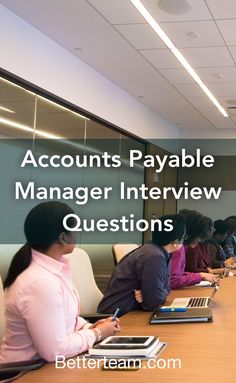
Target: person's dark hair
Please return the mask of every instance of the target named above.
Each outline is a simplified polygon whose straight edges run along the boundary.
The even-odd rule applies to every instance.
[[[214,234],[218,234],[223,235],[227,233],[228,233],[229,229],[228,223],[223,220],[219,219],[219,220],[214,221],[214,230],[215,228]]]
[[[177,240],[179,241],[183,240],[183,238],[185,234],[185,223],[182,217],[178,214],[174,215],[168,215],[160,217],[159,221],[160,220],[162,224],[162,228],[163,229],[159,230],[159,224],[155,222],[154,230],[152,234],[152,242],[160,246],[164,246],[173,242]],[[172,220],[173,230],[169,231],[165,231],[165,221],[168,220]]]
[[[199,223],[199,238],[203,241],[207,240],[208,239],[212,236],[213,232],[214,225],[212,219],[206,216],[202,216]]]
[[[234,216],[229,216],[231,217],[227,217],[225,220],[226,224],[227,222],[228,228],[229,235],[233,235],[232,234],[236,229],[236,217]]]
[[[45,252],[54,242],[58,240],[59,236],[62,232],[67,232],[63,226],[63,218],[68,214],[74,214],[73,210],[67,205],[61,202],[50,201],[42,203],[34,207],[28,214],[25,220],[24,227],[24,231],[27,242],[24,246],[20,248],[13,258],[9,268],[7,276],[3,284],[4,289],[12,285],[16,279],[30,264],[32,259],[31,248],[43,252]],[[68,219],[68,225],[73,225],[73,218],[71,223]]]
[[[200,236],[202,230],[201,225],[201,220],[203,216],[195,210],[183,209],[179,211],[179,213],[184,220],[186,224],[186,233],[184,243],[186,244],[190,244],[196,241]]]

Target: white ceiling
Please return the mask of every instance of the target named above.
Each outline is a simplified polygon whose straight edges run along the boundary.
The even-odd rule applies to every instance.
[[[236,129],[236,115],[229,118],[223,118],[217,110],[152,30],[128,0],[50,0],[46,1],[38,0],[1,0],[2,4],[18,15],[112,81],[170,122],[184,129]],[[172,15],[161,11],[158,5],[158,0],[142,0],[144,4],[200,76],[224,107],[229,106],[226,99],[236,98],[236,0],[189,0],[192,6],[190,11],[182,15]],[[199,38],[192,38],[188,35],[192,32],[199,34]]]

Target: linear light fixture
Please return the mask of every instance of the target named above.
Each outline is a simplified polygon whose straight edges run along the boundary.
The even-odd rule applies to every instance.
[[[64,137],[61,137],[54,135],[50,133],[39,130],[35,130],[34,132],[34,129],[28,126],[11,120],[0,117],[0,123],[13,127],[17,129],[23,130],[25,131],[34,133],[41,137],[52,139],[61,139]]]
[[[188,72],[194,80],[217,108],[221,112],[224,117],[229,117],[227,113],[204,83],[203,82],[198,75],[185,58],[181,53],[175,46],[167,35],[162,29],[152,16],[144,6],[140,0],[129,0],[135,7],[143,17],[165,44],[168,47],[178,60]]]
[[[39,95],[36,96],[45,102],[53,105],[57,107],[58,108],[65,110],[67,112],[69,112],[77,116],[78,117],[79,117],[86,120],[90,120],[90,119],[80,114],[57,103],[41,96]]]
[[[15,113],[16,112],[12,110],[4,107],[2,106],[0,106],[0,112],[2,109],[2,111],[11,113]]]

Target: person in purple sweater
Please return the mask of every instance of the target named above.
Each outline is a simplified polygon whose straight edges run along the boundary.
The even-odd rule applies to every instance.
[[[202,280],[209,281],[212,283],[218,283],[218,278],[213,274],[202,272],[189,272],[185,271],[185,266],[186,262],[185,253],[187,247],[196,247],[198,243],[201,239],[205,239],[208,235],[208,224],[207,224],[204,216],[194,210],[183,209],[178,213],[184,218],[186,225],[186,234],[184,244],[179,250],[172,252],[171,262],[170,285],[171,289],[176,289],[196,284],[201,282]]]

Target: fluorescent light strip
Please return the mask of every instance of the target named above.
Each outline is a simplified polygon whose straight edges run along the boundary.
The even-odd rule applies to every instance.
[[[15,83],[5,79],[6,78],[1,77],[1,79],[0,77],[1,81],[6,82],[8,85],[13,86],[19,88],[24,91],[28,93],[30,93],[30,94],[35,96],[36,94],[34,92],[30,91],[19,85],[15,84]]]
[[[218,109],[224,117],[229,117],[227,113],[204,83],[203,82],[198,75],[185,58],[175,46],[166,34],[152,16],[147,10],[144,6],[140,0],[129,0],[135,7],[157,34],[165,44],[168,47],[178,60],[188,72],[194,80],[200,87],[212,102]]]
[[[90,119],[80,114],[65,107],[55,102],[43,97],[38,95],[37,97],[44,101],[45,102],[52,104],[57,107],[62,109],[75,115],[83,119],[88,120]]]
[[[16,128],[22,130],[29,132],[34,133],[34,129],[28,126],[8,119],[2,118],[0,116],[0,123]],[[35,130],[35,134],[39,135],[38,136],[47,138],[52,139],[61,139],[64,137],[61,137],[54,135],[50,133],[39,130]]]
[[[11,113],[15,113],[16,112],[9,109],[2,106],[0,106],[0,110]]]
[[[45,102],[47,102],[52,104],[55,106],[60,108],[77,116],[81,118],[86,120],[90,120],[90,119],[84,116],[61,105],[55,102],[41,96],[37,95],[36,94],[36,93],[30,91],[18,85],[13,82],[11,82],[2,77],[0,79],[8,84],[16,87],[22,89],[22,90],[31,94],[35,96],[36,96],[41,99]],[[14,111],[13,113],[15,113]]]

